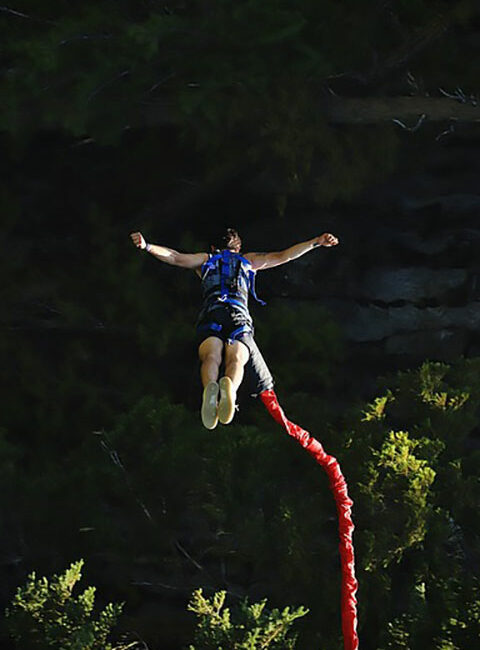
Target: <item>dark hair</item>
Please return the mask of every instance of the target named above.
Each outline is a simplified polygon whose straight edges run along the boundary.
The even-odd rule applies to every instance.
[[[220,250],[225,249],[231,250],[235,252],[239,252],[241,248],[242,241],[238,233],[235,229],[231,228],[227,228],[217,236],[212,243],[215,248]]]

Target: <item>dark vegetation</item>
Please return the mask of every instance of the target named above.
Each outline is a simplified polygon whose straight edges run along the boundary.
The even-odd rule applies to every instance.
[[[235,424],[211,433],[201,428],[197,412],[199,396],[193,325],[198,305],[198,281],[190,274],[161,265],[134,250],[127,238],[132,229],[142,229],[149,239],[183,250],[204,250],[214,225],[237,225],[250,249],[276,249],[335,227],[335,213],[355,210],[355,198],[392,174],[421,169],[424,153],[454,137],[479,137],[471,115],[478,90],[480,16],[476,2],[271,2],[135,2],[33,3],[0,6],[1,275],[0,391],[2,396],[0,452],[1,600],[5,608],[29,573],[58,575],[74,560],[84,557],[87,580],[98,587],[98,600],[125,602],[118,631],[136,633],[153,650],[186,647],[194,638],[194,620],[185,609],[195,589],[202,587],[207,600],[197,600],[197,612],[205,611],[213,594],[225,589],[230,607],[267,598],[272,609],[304,605],[310,612],[296,623],[299,649],[340,649],[339,572],[335,507],[322,473],[245,394]],[[480,362],[475,358],[425,364],[364,382],[368,360],[356,365],[339,329],[319,300],[305,300],[298,309],[282,298],[284,286],[293,295],[297,286],[277,269],[259,281],[259,293],[270,302],[266,311],[255,311],[259,343],[276,377],[279,397],[290,417],[311,431],[341,463],[353,498],[359,595],[359,631],[364,649],[460,650],[477,647],[480,633],[479,552],[479,452]],[[405,126],[413,126],[427,95],[451,107],[454,123],[433,114],[412,134],[378,110],[387,98]],[[331,111],[332,92],[336,101],[360,102],[365,117],[357,124],[346,109],[340,122]],[[103,644],[107,628],[86,628]],[[12,643],[2,623],[2,648]]]

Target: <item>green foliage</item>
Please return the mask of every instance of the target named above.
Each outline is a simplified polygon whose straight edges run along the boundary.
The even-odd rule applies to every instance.
[[[377,643],[379,648],[469,648],[478,638],[477,604],[478,598],[478,573],[473,567],[477,561],[480,530],[477,504],[480,497],[477,451],[469,452],[466,442],[476,430],[480,403],[480,363],[478,359],[460,360],[451,365],[427,362],[417,369],[402,373],[383,381],[383,393],[366,406],[362,406],[350,425],[354,431],[348,443],[344,464],[355,505],[356,547],[363,598],[369,600],[373,595],[382,602],[382,609],[368,614],[363,635],[369,637],[371,626],[382,630]]]
[[[380,530],[373,535],[371,541],[375,545],[374,562],[366,565],[366,570],[374,570],[379,562],[386,566],[394,558],[400,558],[405,551],[423,540],[425,536],[432,507],[429,501],[429,492],[435,477],[435,473],[426,460],[420,459],[414,454],[417,447],[433,459],[443,450],[444,445],[438,441],[423,439],[411,440],[407,432],[395,432],[391,431],[379,451],[373,451],[373,461],[365,468],[368,481],[362,488],[372,499],[371,504],[382,518],[383,524]],[[386,556],[382,557],[381,547],[385,548],[386,536],[388,549]]]
[[[470,397],[470,394],[457,388],[450,388],[450,392],[440,389],[444,388],[443,378],[447,375],[449,368],[446,364],[438,363],[431,363],[422,365],[420,370],[419,377],[421,388],[420,394],[425,403],[429,404],[435,408],[440,409],[445,411],[450,410],[454,411],[463,407]]]
[[[383,420],[386,416],[386,408],[389,402],[394,399],[391,392],[387,390],[387,394],[380,397],[376,397],[372,403],[368,404],[366,409],[363,412],[363,416],[362,421],[367,422],[371,422],[377,420]]]
[[[462,584],[452,577],[443,581],[438,587],[442,589],[444,597],[450,601],[450,616],[437,619],[432,630],[427,631],[428,623],[425,617],[429,615],[425,593],[422,597],[422,606],[416,610],[398,617],[388,624],[385,649],[398,650],[404,649],[408,650],[413,647],[421,647],[420,643],[427,639],[428,646],[438,650],[461,650],[477,645],[480,634],[479,599],[480,593],[478,582],[472,585]],[[435,600],[436,594],[432,593],[429,598]],[[424,592],[426,586],[422,583]]]
[[[6,612],[9,631],[20,648],[27,650],[50,648],[77,650],[115,650],[107,640],[122,611],[122,605],[109,603],[94,619],[95,587],[88,587],[76,597],[72,594],[74,587],[80,579],[83,560],[72,564],[63,574],[55,575],[50,579],[45,577],[37,578],[34,572],[29,576],[25,587],[19,587],[11,605]]]
[[[403,3],[394,9],[363,0],[343,6],[331,0],[286,2],[273,0],[238,2],[223,0],[208,6],[199,1],[158,6],[154,3],[105,2],[75,5],[23,2],[22,18],[5,8],[2,17],[6,25],[2,41],[6,69],[0,79],[0,89],[3,99],[0,115],[3,126],[20,137],[28,128],[61,128],[76,136],[90,135],[105,143],[117,142],[126,128],[152,121],[176,122],[188,143],[203,152],[209,175],[254,164],[261,169],[279,197],[306,187],[321,204],[353,195],[370,179],[383,175],[397,163],[397,137],[392,127],[358,128],[330,128],[322,115],[322,99],[327,88],[338,79],[358,80],[403,48],[447,12],[444,1]],[[434,46],[435,59],[426,56],[415,64],[434,78],[433,88],[459,85],[474,90],[475,77],[467,75],[472,52],[465,39],[460,49],[450,37],[450,29]],[[470,23],[474,2],[463,1],[459,10],[449,13],[451,22]]]
[[[232,614],[225,604],[226,591],[217,592],[211,599],[203,597],[202,589],[198,589],[194,594],[189,604],[188,609],[196,614],[198,621],[195,633],[195,645],[190,645],[189,650],[260,650],[264,648],[287,650],[295,648],[297,638],[290,636],[290,629],[295,620],[306,615],[309,611],[303,607],[291,610],[286,606],[282,611],[275,609],[268,611],[266,607],[266,599],[257,603],[249,604],[247,600],[242,601]]]
[[[312,615],[299,623],[297,648],[323,647],[334,650],[340,645],[338,535],[334,502],[319,468],[254,405],[254,425],[219,428],[214,436],[200,427],[197,414],[165,397],[144,397],[108,430],[91,435],[64,454],[48,443],[49,456],[38,455],[31,469],[24,461],[25,452],[3,439],[5,490],[14,471],[16,489],[8,507],[21,522],[27,544],[46,557],[51,551],[68,556],[80,545],[85,555],[105,558],[95,571],[113,573],[127,600],[139,598],[133,587],[125,586],[124,575],[158,576],[158,582],[185,591],[200,585],[215,592],[225,584],[252,597],[282,602],[287,592],[292,600],[307,603]],[[373,647],[418,650],[428,647],[473,647],[478,630],[478,541],[480,537],[478,451],[468,451],[464,444],[475,429],[480,398],[480,361],[461,360],[451,365],[429,363],[385,380],[378,397],[345,415],[335,425],[325,426],[320,413],[329,412],[308,389],[291,398],[287,413],[295,421],[305,425],[340,459],[354,503],[355,545],[359,581],[360,637]],[[232,612],[227,620],[224,602],[204,600],[224,623],[215,629],[213,616],[203,618],[204,630],[194,646],[219,648],[218,635],[232,635],[238,644],[252,639],[235,636],[259,626]],[[58,517],[45,529],[46,506],[69,517]],[[176,642],[188,644],[187,628],[175,625]],[[154,640],[161,633],[152,621],[149,633]],[[443,392],[449,397],[439,402],[434,396]],[[320,374],[322,351],[316,350]]]

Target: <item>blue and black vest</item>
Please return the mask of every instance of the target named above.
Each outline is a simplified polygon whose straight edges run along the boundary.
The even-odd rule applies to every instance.
[[[226,249],[209,256],[208,260],[201,266],[202,289],[203,303],[201,315],[225,305],[230,305],[235,309],[241,312],[251,320],[248,308],[248,297],[249,291],[259,303],[266,304],[256,296],[254,283],[255,274],[249,261],[237,253]]]

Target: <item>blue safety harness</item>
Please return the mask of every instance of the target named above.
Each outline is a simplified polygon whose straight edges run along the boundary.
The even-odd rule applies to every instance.
[[[258,298],[255,289],[255,273],[250,262],[238,253],[226,249],[211,256],[201,267],[202,284],[205,289],[205,297],[209,303],[212,296],[216,302],[229,303],[247,309],[248,293],[249,291],[254,299],[262,305],[267,304]]]
[[[248,310],[248,293],[250,293],[256,301],[263,305],[267,304],[256,295],[255,286],[255,273],[250,262],[238,253],[226,249],[210,256],[201,268],[202,288],[204,296],[204,312],[208,312],[218,308],[225,304],[231,305],[251,320]],[[243,333],[252,331],[251,325],[245,324],[230,333],[228,343],[237,340]],[[223,329],[221,324],[213,322],[201,327],[219,332]]]

